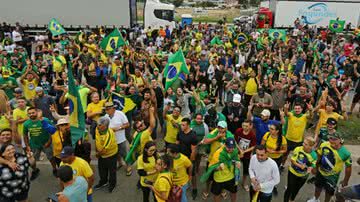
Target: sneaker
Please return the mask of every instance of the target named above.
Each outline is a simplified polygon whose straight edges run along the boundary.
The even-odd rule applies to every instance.
[[[320,202],[320,200],[315,198],[314,196],[313,198],[312,198],[306,201],[309,202]]]
[[[40,169],[36,168],[37,169],[33,170],[31,175],[30,180],[31,181],[35,180],[39,175],[40,173]]]
[[[192,192],[192,196],[193,200],[195,200],[197,196],[198,192],[197,189],[193,189]]]
[[[112,193],[116,186],[114,185],[110,186],[109,187],[108,189],[109,193]]]
[[[108,186],[108,183],[100,184],[100,183],[94,186],[94,190],[98,190],[104,187]]]

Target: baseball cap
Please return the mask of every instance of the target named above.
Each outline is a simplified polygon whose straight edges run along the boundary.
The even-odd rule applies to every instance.
[[[60,154],[60,158],[64,158],[74,155],[74,149],[70,146],[65,146],[61,152]]]
[[[35,90],[35,92],[39,92],[43,91],[43,88],[41,87],[36,87]]]
[[[269,110],[268,109],[264,109],[261,113],[262,116],[270,116],[271,114]]]
[[[69,124],[69,123],[68,119],[62,118],[58,120],[56,126],[57,126],[65,124]]]
[[[227,122],[225,121],[219,121],[217,126],[223,128],[227,128]]]
[[[239,94],[234,94],[233,98],[233,102],[236,103],[240,103],[241,101],[241,95]]]
[[[159,71],[159,69],[158,68],[154,68],[154,71]]]
[[[333,118],[328,118],[327,120],[327,124],[336,125],[337,125],[337,120]]]
[[[23,92],[21,88],[18,87],[14,89],[14,92],[17,93],[22,93]]]
[[[332,134],[329,134],[329,138],[334,138],[343,140],[342,139],[342,135],[340,133],[336,132]]]
[[[235,146],[235,139],[233,138],[227,138],[225,142],[225,146],[228,148],[234,148]]]

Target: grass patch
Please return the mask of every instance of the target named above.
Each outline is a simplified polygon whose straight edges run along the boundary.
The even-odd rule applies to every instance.
[[[360,118],[357,117],[356,114],[351,115],[348,120],[343,121],[339,121],[338,131],[342,134],[344,139],[345,139],[345,144],[356,145],[360,144],[360,122]]]

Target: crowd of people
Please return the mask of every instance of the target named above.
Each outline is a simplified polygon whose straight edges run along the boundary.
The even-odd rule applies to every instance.
[[[156,30],[137,28],[119,30],[127,44],[109,53],[99,47],[100,41],[112,30],[100,29],[85,29],[75,36],[64,34],[57,36],[39,33],[31,38],[18,23],[13,27],[4,23],[0,27],[0,74],[0,202],[28,201],[30,184],[42,173],[35,164],[46,157],[53,169],[53,174],[61,183],[60,192],[48,197],[52,200],[76,202],[93,201],[93,191],[106,188],[111,193],[116,187],[117,172],[123,165],[127,176],[138,175],[138,187],[143,193],[142,201],[176,201],[187,202],[190,194],[193,200],[205,200],[210,197],[217,202],[230,197],[232,202],[237,200],[239,188],[248,192],[251,201],[267,202],[278,196],[277,186],[280,181],[280,174],[287,172],[287,187],[283,198],[284,202],[297,201],[296,196],[306,182],[315,184],[314,196],[307,202],[317,202],[323,190],[327,202],[337,193],[339,201],[348,197],[359,198],[359,186],[348,187],[352,166],[351,153],[346,149],[339,121],[359,116],[359,112],[353,112],[360,99],[360,62],[359,29],[346,33],[333,33],[325,28],[297,26],[287,31],[286,39],[274,38],[265,30],[259,30],[250,24],[235,26],[215,24],[178,25],[173,31],[167,27]],[[87,126],[84,136],[73,144],[69,116],[75,107],[69,100],[67,70],[74,74]],[[189,73],[180,78],[169,87],[165,88],[167,77],[164,73],[170,57],[179,50],[183,52]],[[135,102],[136,107],[125,113],[109,98],[114,92]],[[97,171],[92,169],[92,150],[96,151]],[[345,174],[340,183],[344,189],[338,193],[340,173],[344,170]],[[200,182],[206,184],[205,188],[199,186]],[[239,34],[246,37],[239,41]]]

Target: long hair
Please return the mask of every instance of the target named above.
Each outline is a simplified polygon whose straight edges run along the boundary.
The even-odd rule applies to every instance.
[[[276,132],[277,130],[278,132],[277,140],[276,145],[277,143],[276,151],[279,151],[281,149],[282,143],[282,128],[281,124],[274,124]]]
[[[147,153],[150,147],[155,146],[156,148],[156,145],[154,141],[150,141],[146,143],[144,147],[143,156],[142,156],[144,164],[145,163],[149,163],[148,157],[149,159],[148,153]],[[155,159],[156,161],[157,159],[157,151],[155,151],[153,155]]]

